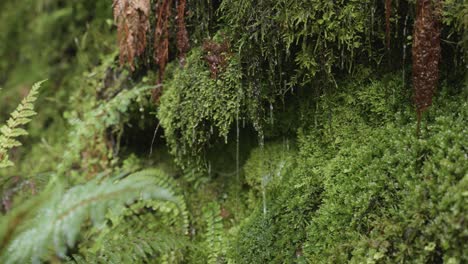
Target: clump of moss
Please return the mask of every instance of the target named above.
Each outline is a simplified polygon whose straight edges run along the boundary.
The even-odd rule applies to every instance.
[[[204,149],[212,139],[220,137],[227,139],[229,131],[241,111],[242,94],[241,77],[238,62],[235,56],[230,57],[228,64],[222,74],[218,74],[217,78],[212,78],[209,68],[203,59],[203,51],[199,48],[194,48],[187,58],[185,68],[176,69],[171,79],[164,84],[165,92],[161,98],[159,110],[157,115],[164,130],[166,139],[172,153],[180,164],[187,164],[198,158],[203,156]]]
[[[321,98],[320,104],[335,106],[331,123],[322,127],[305,127],[299,131],[298,148],[294,169],[275,186],[267,197],[267,211],[262,210],[262,203],[258,204],[252,215],[243,221],[234,240],[231,257],[240,263],[290,263],[310,260],[315,263],[393,263],[403,261],[414,263],[429,263],[438,262],[461,263],[468,259],[466,244],[462,243],[467,238],[465,222],[467,205],[464,190],[467,186],[466,143],[465,129],[467,104],[445,94],[439,99],[427,120],[427,126],[420,139],[416,139],[413,112],[408,108],[409,102],[395,101],[403,104],[402,111],[392,115],[394,107],[382,107],[383,96],[371,91],[389,83],[385,78],[379,82],[375,82],[353,89],[359,94],[366,94],[364,103],[359,97],[339,105],[345,94],[341,92]],[[246,180],[255,186],[258,182],[256,176],[261,174],[250,164],[263,163],[253,154],[252,161],[246,161]],[[372,116],[382,116],[378,121],[364,118],[367,111],[375,112]],[[321,123],[326,123],[328,116],[317,116]],[[270,170],[268,166],[257,166],[261,172]],[[275,164],[275,154],[270,161]],[[276,147],[264,147],[271,150]]]

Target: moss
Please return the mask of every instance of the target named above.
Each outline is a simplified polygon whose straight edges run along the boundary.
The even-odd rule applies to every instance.
[[[342,102],[342,92],[322,98],[322,103],[336,105],[332,125],[333,133],[329,133],[329,127],[305,129],[300,132],[298,141],[299,153],[295,160],[296,167],[281,181],[277,183],[277,193],[273,189],[268,198],[268,211],[264,215],[259,202],[254,213],[242,223],[235,240],[232,258],[241,263],[256,262],[271,263],[298,262],[305,259],[313,263],[378,263],[391,263],[403,261],[411,263],[431,263],[441,261],[461,262],[466,261],[466,246],[462,244],[466,237],[466,224],[460,220],[466,217],[466,199],[462,199],[467,173],[465,143],[467,139],[463,132],[467,117],[467,104],[448,95],[438,100],[421,139],[416,139],[414,121],[411,110],[407,108],[398,115],[387,116],[395,110],[391,107],[381,108],[380,100],[391,100],[376,92],[369,101],[368,96],[375,87],[384,87],[390,79],[385,79],[354,90],[359,94],[366,93],[366,101],[352,100],[340,105],[332,103]],[[258,188],[258,175],[269,170],[256,153],[245,165],[247,181]],[[369,120],[350,113],[364,113],[371,116],[378,116],[373,109],[379,109],[381,119]],[[277,150],[272,152],[265,156],[275,164]],[[265,149],[276,149],[266,145]]]
[[[202,58],[203,54],[201,48],[195,48],[189,54],[185,68],[181,69],[176,69],[172,79],[164,84],[165,91],[160,104],[157,115],[164,130],[166,139],[172,153],[180,164],[186,164],[198,158],[197,163],[203,154],[204,149],[212,138],[222,137],[227,141],[229,130],[239,116],[242,98],[241,75],[239,71],[237,58],[233,57],[229,58],[229,64],[224,72],[217,78],[212,78],[208,66]]]
[[[107,225],[105,234],[97,229],[84,231],[80,236],[81,246],[68,252],[92,256],[96,250],[106,249],[105,258],[119,257],[112,253],[121,249],[120,256],[137,263],[144,260],[177,263],[206,263],[207,259],[220,263],[467,263],[467,140],[466,67],[466,4],[459,0],[444,0],[442,28],[443,54],[440,85],[433,106],[423,118],[420,138],[415,136],[415,115],[411,100],[410,65],[411,36],[415,1],[392,1],[390,48],[385,47],[385,11],[383,1],[273,0],[251,1],[188,1],[186,16],[191,48],[183,69],[177,59],[174,35],[170,34],[170,50],[160,105],[154,105],[142,87],[153,88],[158,76],[153,56],[154,48],[150,45],[136,62],[134,72],[117,66],[117,38],[110,0],[65,1],[61,0],[0,0],[0,7],[0,119],[2,123],[33,81],[50,78],[38,100],[38,115],[27,129],[31,136],[24,140],[26,146],[10,152],[17,166],[0,172],[3,181],[1,196],[8,204],[13,198],[13,207],[19,206],[36,191],[41,192],[57,170],[71,184],[114,174],[124,177],[130,171],[153,167],[165,172],[186,204],[182,219],[173,207],[168,219],[157,208],[140,204],[132,209],[119,227]],[[222,42],[229,46],[221,52],[227,63],[213,74],[206,46]],[[182,235],[175,223],[182,220],[189,233]],[[91,238],[102,235],[109,238],[109,245]],[[157,20],[153,9],[150,23],[153,27]],[[148,43],[153,42],[154,32],[148,32]],[[152,145],[156,125],[158,129]]]

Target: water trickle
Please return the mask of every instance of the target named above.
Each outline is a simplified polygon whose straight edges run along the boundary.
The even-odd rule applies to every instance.
[[[267,211],[266,192],[266,187],[269,176],[268,174],[265,174],[262,178],[261,184],[262,196],[263,212],[265,218]],[[263,131],[259,131],[259,144],[261,152],[262,160],[262,162],[261,167],[265,168],[265,161],[264,140],[264,135]]]
[[[376,9],[375,5],[376,7],[375,1],[372,5],[371,10],[371,36],[375,35],[374,34],[373,25],[374,27],[374,14]]]
[[[194,138],[196,138],[196,134],[195,127],[193,127],[192,130],[192,144],[195,144],[196,139]]]
[[[286,138],[284,135],[282,138],[282,158],[284,158],[284,154],[286,146]]]
[[[236,178],[238,185],[239,183],[239,171],[240,167],[239,156],[240,135],[239,120],[239,106],[237,107],[236,116]]]
[[[210,129],[210,135],[213,135],[214,133],[213,127],[211,124]]]
[[[263,151],[264,145],[264,136],[263,131],[260,131],[259,134],[259,145],[262,151]]]
[[[212,169],[211,165],[211,161],[208,161],[208,174],[211,179],[211,173]]]
[[[405,70],[406,52],[407,44],[406,46],[407,40],[407,29],[408,13],[405,18],[404,24],[403,35],[403,63],[402,74],[403,86],[405,86],[405,74],[406,76]]]
[[[284,156],[283,159],[279,164],[279,165],[278,169],[276,173],[276,177],[280,180],[281,180],[282,174],[281,175],[282,170],[284,167],[286,163],[285,159],[284,161]]]
[[[262,197],[263,213],[264,217],[266,216],[267,212],[267,208],[266,191],[266,187],[269,179],[269,175],[264,175],[262,178],[262,182],[261,186],[262,192]]]
[[[341,50],[341,69],[344,69],[344,46]]]
[[[237,187],[235,193],[235,205],[236,211],[239,211],[239,207],[240,199],[239,190],[241,187],[240,178],[239,174],[240,174],[240,147],[240,139],[239,118],[239,103],[237,104],[236,113],[236,173],[236,183]]]
[[[274,123],[273,108],[273,106],[271,102],[270,105],[270,125],[273,125]]]

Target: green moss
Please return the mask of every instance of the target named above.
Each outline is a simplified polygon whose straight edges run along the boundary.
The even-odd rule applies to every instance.
[[[268,197],[268,212],[262,213],[260,202],[254,213],[244,221],[235,240],[232,258],[241,263],[271,263],[298,262],[305,259],[313,263],[393,263],[403,261],[411,263],[431,263],[439,261],[461,263],[467,260],[466,247],[463,242],[466,238],[466,224],[459,221],[466,216],[467,201],[463,196],[468,168],[465,164],[467,139],[464,132],[467,119],[466,103],[448,96],[437,101],[421,140],[415,137],[414,119],[410,118],[412,111],[405,110],[397,115],[387,115],[395,110],[387,103],[383,109],[380,100],[392,100],[372,91],[377,87],[385,87],[389,80],[384,79],[354,90],[359,94],[366,94],[365,101],[360,98],[335,106],[331,127],[303,130],[299,134],[299,154],[295,161],[297,165],[286,179],[278,183],[277,190]],[[268,171],[270,167],[261,165],[263,161],[252,155],[253,159],[245,164],[247,180],[258,184],[254,176]],[[320,100],[326,106],[342,101],[347,92],[330,95]],[[365,116],[382,117],[374,120],[363,118]],[[268,156],[275,163],[275,153]],[[327,116],[318,118],[327,120]],[[366,114],[361,117],[358,113]]]
[[[410,59],[415,1],[392,1],[390,48],[385,47],[385,1],[272,0],[252,1],[187,1],[186,19],[191,48],[184,68],[180,67],[175,40],[174,9],[170,20],[170,50],[160,105],[154,104],[145,90],[154,87],[157,77],[153,44],[137,59],[135,72],[118,66],[117,32],[112,17],[112,0],[67,1],[63,0],[0,0],[0,124],[4,121],[33,81],[48,78],[37,104],[38,115],[27,129],[31,136],[23,141],[26,147],[10,151],[16,166],[0,172],[2,201],[31,215],[31,205],[20,208],[26,199],[44,190],[53,174],[68,180],[71,188],[77,182],[87,182],[90,178],[117,175],[119,179],[136,170],[154,166],[162,178],[157,184],[175,189],[183,208],[152,202],[129,205],[125,217],[117,218],[108,213],[105,226],[81,232],[78,247],[66,254],[80,253],[84,262],[110,262],[239,263],[467,263],[467,144],[466,46],[467,40],[466,4],[459,0],[446,0],[443,4],[441,81],[433,105],[423,118],[420,137],[415,136],[416,122],[412,102]],[[230,47],[224,52],[227,62],[214,78],[206,58],[205,42],[226,40]],[[155,1],[150,1],[154,8],[150,18],[151,27],[156,26]],[[147,40],[153,43],[154,31],[152,27]],[[47,255],[43,261],[57,262]],[[51,196],[43,193],[44,202]]]
[[[222,137],[227,141],[229,130],[239,115],[242,97],[241,76],[238,66],[238,60],[234,57],[229,57],[229,64],[219,78],[211,78],[208,65],[203,61],[203,54],[201,49],[195,47],[187,58],[186,68],[175,70],[173,78],[164,84],[164,92],[157,115],[164,130],[166,139],[172,153],[180,164],[192,161],[188,158],[200,158],[203,154],[204,149],[212,138]]]
[[[244,169],[245,179],[248,185],[252,188],[258,191],[265,188],[269,189],[281,182],[282,178],[283,177],[287,176],[291,169],[295,164],[294,155],[294,151],[290,149],[289,143],[283,141],[282,143],[266,144],[264,148],[260,147],[257,148],[252,151],[249,158],[243,168]]]

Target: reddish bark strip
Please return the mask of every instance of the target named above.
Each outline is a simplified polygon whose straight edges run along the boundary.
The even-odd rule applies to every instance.
[[[131,70],[134,70],[134,59],[142,54],[146,47],[146,34],[149,29],[150,0],[114,0],[113,5],[114,20],[117,24],[118,30],[118,39],[120,54],[120,64],[123,65],[129,62]]]
[[[414,101],[417,109],[418,127],[418,133],[422,114],[432,103],[432,99],[438,83],[439,75],[439,64],[441,57],[440,34],[441,34],[440,23],[440,4],[438,0],[417,0],[416,6],[417,10],[416,20],[414,26],[412,54],[413,60],[413,73]]]
[[[163,79],[166,65],[168,60],[169,48],[169,19],[171,10],[171,6],[172,0],[162,0],[158,2],[157,11],[157,22],[155,31],[154,46],[154,58],[156,63],[159,67],[158,84],[162,84]],[[159,97],[161,96],[162,88],[160,85],[159,88],[154,89],[152,95],[153,99],[155,102],[159,101]]]
[[[178,13],[177,14],[177,46],[179,53],[179,60],[182,67],[185,65],[185,60],[186,54],[190,47],[189,42],[188,32],[187,31],[185,22],[185,18],[186,0],[179,0],[179,2],[177,8]]]

